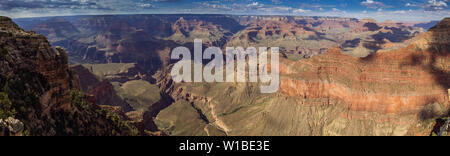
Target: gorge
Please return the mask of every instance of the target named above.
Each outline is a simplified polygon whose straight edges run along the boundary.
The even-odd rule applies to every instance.
[[[122,135],[229,136],[305,136],[374,135],[379,136],[430,135],[437,124],[436,120],[449,116],[450,60],[450,19],[446,18],[427,30],[421,27],[425,23],[411,23],[379,22],[369,19],[326,17],[279,16],[197,15],[107,15],[31,18],[13,19],[23,30],[6,17],[0,19],[2,52],[0,57],[2,78],[0,85],[7,86],[6,81],[12,80],[13,90],[1,90],[2,104],[1,110],[10,110],[13,106],[17,112],[6,113],[5,118],[12,116],[22,122],[29,135]],[[280,87],[276,93],[262,94],[259,89],[262,83],[244,83],[240,82],[226,83],[189,82],[175,83],[170,72],[177,61],[169,58],[176,47],[182,46],[194,52],[194,38],[203,39],[203,47],[215,46],[225,51],[225,47],[280,47],[279,55]],[[84,92],[85,96],[73,96],[75,91]],[[73,100],[82,102],[82,106],[73,105]],[[106,111],[115,113],[109,115]]]

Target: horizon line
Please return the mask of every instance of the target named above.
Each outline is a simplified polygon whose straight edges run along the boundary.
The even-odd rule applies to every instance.
[[[334,16],[324,16],[304,15],[292,15],[272,14],[273,15],[265,14],[224,14],[216,13],[218,14],[212,13],[161,13],[107,13],[99,14],[93,13],[95,14],[89,14],[69,15],[63,15],[57,16],[59,15],[51,16],[46,16],[24,17],[20,17],[16,18],[10,17],[8,18],[15,19],[23,19],[42,18],[63,17],[67,17],[88,16],[115,16],[120,15],[118,16],[131,15],[218,15],[239,16],[266,16],[297,17],[319,17],[334,18],[353,19],[362,20],[366,19],[370,19],[374,20],[378,22],[382,22],[391,21],[400,23],[415,22],[427,22],[440,21],[446,18],[450,18],[450,17],[443,17],[443,18],[439,20],[435,20],[419,21],[421,20],[415,21],[400,21],[388,19],[389,20],[379,21],[373,18],[360,18],[354,17]]]

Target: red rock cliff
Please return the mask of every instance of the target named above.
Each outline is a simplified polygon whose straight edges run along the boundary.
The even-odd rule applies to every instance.
[[[442,104],[448,108],[449,100],[447,90],[450,86],[450,78],[448,74],[450,70],[449,43],[450,29],[449,24],[449,19],[446,19],[428,32],[420,36],[419,41],[405,48],[398,50],[386,52],[382,52],[363,58],[354,58],[341,53],[339,49],[335,48],[320,56],[315,56],[308,60],[304,60],[296,62],[286,61],[282,71],[284,76],[281,82],[281,92],[290,96],[294,96],[306,98],[325,98],[336,99],[344,102],[350,110],[376,112],[388,114],[418,113],[426,106],[434,103],[438,103]]]

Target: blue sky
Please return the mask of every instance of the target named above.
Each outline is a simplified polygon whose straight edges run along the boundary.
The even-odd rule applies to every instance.
[[[439,20],[445,17],[450,17],[450,0],[0,0],[0,15],[10,16],[15,18],[24,17],[56,16],[75,15],[108,14],[168,14],[179,13],[202,14],[228,14],[251,15],[288,15],[311,16],[335,16],[342,17],[373,18],[379,21],[389,20],[400,21],[422,21]]]

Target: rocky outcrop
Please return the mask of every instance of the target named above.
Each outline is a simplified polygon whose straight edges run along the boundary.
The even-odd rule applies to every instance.
[[[172,24],[172,29],[173,35],[169,38],[181,44],[189,43],[193,42],[193,40],[197,38],[199,39],[203,39],[203,43],[209,46],[214,46],[221,47],[225,45],[226,41],[231,33],[229,30],[223,29],[221,25],[218,25],[208,21],[203,21],[200,19],[196,19],[186,20],[181,16],[177,21]]]
[[[78,76],[79,82],[80,80],[80,85],[83,92],[87,92],[100,83],[100,80],[93,74],[92,74],[90,70],[81,65],[76,65],[69,68],[72,70],[75,74],[76,72],[75,76]]]
[[[26,135],[129,135],[135,134],[134,129],[115,115],[106,111],[102,111],[97,105],[87,102],[86,97],[80,91],[79,83],[74,81],[76,76],[69,69],[67,56],[65,52],[62,48],[52,48],[45,37],[32,32],[22,30],[7,17],[0,17],[0,26],[4,31],[0,32],[0,94],[2,95],[0,101],[0,117],[9,124],[14,123],[8,133],[3,135],[15,135],[17,128],[18,120],[23,123],[23,130]],[[17,120],[9,120],[11,117]]]
[[[24,128],[24,124],[20,121],[11,117],[8,118],[4,120],[2,119],[0,119],[0,136],[5,136],[5,134],[9,134],[15,136],[22,136],[22,135]]]
[[[99,105],[118,106],[119,106],[126,112],[132,111],[134,109],[127,102],[123,100],[119,97],[114,89],[114,86],[107,80],[103,80],[102,82],[98,84],[92,89],[88,91],[87,92],[88,95],[92,95],[95,99],[95,103]]]
[[[114,89],[114,86],[110,83],[111,82],[107,79],[102,80],[98,78],[88,70],[88,69],[81,65],[77,65],[70,68],[81,78],[79,78],[82,90],[89,96],[90,96],[90,100],[97,104],[97,105],[118,106],[122,108],[124,112],[128,112],[133,110],[133,108],[129,104],[119,97]]]

